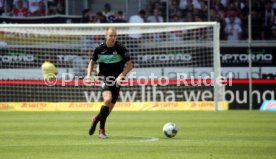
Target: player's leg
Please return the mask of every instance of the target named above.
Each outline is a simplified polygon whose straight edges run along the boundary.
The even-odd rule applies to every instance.
[[[99,114],[96,116],[92,116],[91,121],[92,122],[91,126],[89,130],[89,135],[93,135],[95,131],[97,124],[99,121]]]
[[[109,90],[105,90],[105,92],[104,90],[102,94],[103,98],[104,104],[101,108],[101,113],[100,124],[100,128],[103,129],[105,128],[105,125],[106,119],[108,116],[110,112],[110,111],[114,106],[114,104],[112,102],[112,92]]]
[[[106,120],[108,116],[111,112],[114,107],[119,95],[120,87],[112,86],[107,88],[109,88],[109,90],[103,91],[104,106],[102,108],[103,110],[101,114],[100,124],[99,135],[100,138],[106,138],[105,131],[105,126]],[[108,109],[108,113],[107,114],[107,109]],[[105,106],[108,106],[108,108],[107,107]]]
[[[93,116],[92,119],[92,124],[89,130],[89,134],[92,135],[94,134],[96,127],[98,122],[100,121],[100,129],[104,130],[105,125],[107,116],[108,116],[110,111],[109,111],[112,107],[113,109],[114,104],[111,103],[112,99],[112,93],[108,90],[103,90],[102,94],[103,98],[103,104],[100,109],[99,114],[98,112],[97,116]]]
[[[112,102],[112,92],[109,90],[104,90],[102,94],[103,98],[104,104],[101,108],[100,113],[101,114],[100,117],[100,125],[99,134],[99,138],[107,138],[106,134],[105,133],[105,126],[106,120],[110,112],[110,109],[115,105]]]
[[[97,125],[100,120],[101,112],[99,112],[96,116],[92,116],[91,121],[92,122],[91,126],[89,130],[89,135],[93,135],[95,131]]]
[[[119,96],[120,87],[118,87],[114,86],[114,88],[113,86],[111,92],[112,90],[112,98],[111,103],[113,104],[110,108],[109,106],[109,111],[110,113],[113,109]]]
[[[106,110],[108,110],[109,110],[109,105],[108,107],[108,105],[106,105],[107,101],[108,100],[107,95],[104,94],[104,92],[108,92],[110,88],[109,88],[104,81],[100,81],[102,82],[102,93],[104,100],[104,105],[101,106],[99,113],[95,116],[94,115],[91,119],[92,123],[90,128],[89,131],[89,135],[93,135],[95,131],[97,125],[99,121],[101,121],[102,118],[105,118]],[[108,111],[108,113],[109,115],[109,111]]]
[[[95,131],[97,125],[101,118],[101,114],[103,107],[104,106],[102,106],[99,112],[96,116],[92,116],[91,121],[92,122],[91,126],[89,130],[89,135],[93,135]]]
[[[91,126],[89,130],[89,135],[93,135],[94,133],[98,122],[101,121],[103,121],[99,123],[102,123],[100,127],[104,127],[106,118],[109,114],[109,111],[110,107],[113,107],[113,104],[111,103],[112,95],[109,94],[112,94],[107,92],[110,92],[111,88],[109,85],[107,85],[105,81],[101,81],[102,83],[102,94],[104,102],[100,109],[99,113],[95,116],[92,117],[92,122]]]

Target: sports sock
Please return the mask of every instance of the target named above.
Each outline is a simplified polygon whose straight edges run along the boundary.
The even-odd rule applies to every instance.
[[[101,117],[101,111],[102,113],[101,109],[102,110],[104,106],[102,106],[99,113],[95,116],[95,122],[93,122],[94,127],[98,122],[99,122]]]
[[[100,120],[101,113],[99,112],[95,118],[95,123],[98,123]]]
[[[100,128],[103,129],[105,128],[106,119],[109,114],[109,107],[107,106],[102,106],[100,112],[101,116],[100,114]]]

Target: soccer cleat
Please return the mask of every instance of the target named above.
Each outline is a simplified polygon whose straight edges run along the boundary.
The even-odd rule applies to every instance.
[[[96,116],[93,116],[91,119],[92,124],[90,129],[89,130],[89,135],[93,135],[95,131],[97,124],[96,120]]]
[[[103,129],[99,129],[99,136],[98,137],[102,139],[105,139],[109,137],[105,134],[105,130]]]

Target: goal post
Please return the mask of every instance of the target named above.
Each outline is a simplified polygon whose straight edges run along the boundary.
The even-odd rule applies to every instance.
[[[214,41],[213,51],[214,55],[213,54],[214,61],[213,59],[214,64],[213,68],[214,72],[215,82],[214,83],[214,96],[215,106],[214,104],[215,111],[218,111],[219,107],[219,101],[224,101],[224,86],[219,83],[216,81],[221,75],[221,70],[220,53],[220,41],[215,39],[220,39],[219,35],[220,29],[220,25],[217,23],[214,27],[213,31]]]
[[[88,86],[83,79],[86,74],[86,68],[96,46],[104,41],[105,30],[108,26],[117,28],[117,40],[125,45],[128,50],[134,65],[134,69],[129,74],[124,86],[122,87],[118,103],[141,103],[154,102],[160,105],[164,105],[174,102],[178,104],[177,108],[192,107],[196,103],[201,103],[196,106],[212,105],[214,111],[227,109],[224,102],[224,86],[218,81],[220,78],[220,56],[219,35],[220,25],[216,22],[191,22],[187,23],[140,23],[135,24],[131,23],[109,24],[4,24],[0,25],[0,63],[1,67],[0,72],[0,93],[2,97],[0,102],[101,102],[100,94],[100,86]],[[58,73],[53,81],[45,81],[42,75],[41,66],[44,62],[46,58],[50,59],[57,69]],[[96,79],[96,70],[93,73],[93,79]]]

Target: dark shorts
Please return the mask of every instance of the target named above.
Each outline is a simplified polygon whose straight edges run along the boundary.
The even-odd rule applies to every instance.
[[[119,96],[120,87],[117,87],[114,81],[114,84],[110,83],[108,83],[104,80],[102,81],[101,82],[102,92],[107,91],[111,91],[112,95],[112,101],[110,101],[114,104],[115,104]]]

